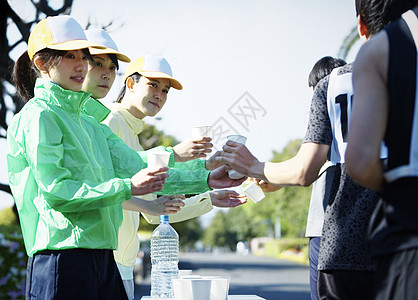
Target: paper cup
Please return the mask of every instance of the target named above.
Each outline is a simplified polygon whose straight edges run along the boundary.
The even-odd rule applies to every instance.
[[[250,199],[255,203],[257,203],[266,197],[263,191],[255,182],[251,182],[251,183],[243,188],[243,191],[249,199]]]
[[[208,279],[192,279],[191,282],[192,288],[193,300],[211,300],[211,288],[212,280]]]
[[[243,144],[245,145],[247,138],[245,136],[239,135],[228,135],[227,138],[228,140],[233,141],[237,143]]]
[[[212,134],[211,129],[213,127],[209,126],[198,126],[196,127],[192,127],[192,139],[199,140],[200,140],[204,137],[211,137]]]
[[[212,279],[192,278],[189,279],[172,279],[172,283],[175,300],[211,300],[211,289]]]
[[[172,286],[175,300],[192,300],[193,298],[192,290],[191,285],[191,280],[181,279],[172,279]]]
[[[212,280],[211,285],[211,295],[210,300],[227,300],[228,296],[229,290],[230,277],[226,276],[206,276],[203,278],[208,279]]]
[[[226,137],[228,138],[226,139],[245,145],[247,139],[245,136],[239,135],[230,135]],[[246,176],[242,174],[232,169],[233,170],[228,170],[228,174],[231,179],[239,179],[244,177]]]
[[[148,154],[148,168],[153,169],[158,169],[164,167],[168,167],[168,165],[170,157],[170,152],[160,151],[149,151]]]

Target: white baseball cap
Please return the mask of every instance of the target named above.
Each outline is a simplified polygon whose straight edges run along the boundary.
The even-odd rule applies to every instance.
[[[133,61],[128,67],[125,73],[124,78],[124,83],[128,77],[135,73],[138,73],[143,76],[149,78],[164,78],[169,79],[172,87],[179,90],[183,88],[180,82],[173,78],[171,67],[167,60],[164,57],[155,55],[145,55]]]
[[[40,21],[31,32],[28,41],[28,54],[30,59],[32,60],[33,56],[39,51],[46,48],[65,51],[82,49],[91,47],[100,48],[105,48],[104,46],[98,45],[88,41],[83,29],[79,23],[73,18],[67,15],[62,15],[60,16],[48,17]]]
[[[94,48],[90,48],[90,52],[92,55],[105,54],[115,54],[118,60],[125,62],[129,62],[131,61],[129,57],[119,52],[119,50],[115,42],[105,30],[101,29],[89,29],[84,31],[86,35],[88,40],[93,43],[104,46],[106,48],[102,49]]]

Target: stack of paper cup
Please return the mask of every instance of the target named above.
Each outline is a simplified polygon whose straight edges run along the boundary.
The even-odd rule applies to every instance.
[[[237,143],[243,144],[245,145],[247,139],[245,136],[239,135],[231,135],[227,136],[227,139],[233,141]],[[244,177],[246,176],[232,169],[228,171],[228,174],[231,179],[239,179]]]
[[[186,276],[179,279],[172,279],[172,283],[175,300],[226,300],[228,297],[229,288],[229,284],[230,278],[226,276]]]

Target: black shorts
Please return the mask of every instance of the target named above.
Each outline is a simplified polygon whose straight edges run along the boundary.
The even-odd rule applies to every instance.
[[[71,300],[100,300],[104,299],[113,300],[127,300],[127,298],[118,269],[115,263],[112,250],[94,249],[69,249],[65,250],[47,250],[38,252],[28,260],[26,292],[26,299],[31,300],[38,299],[47,300],[51,299],[58,300],[66,299]]]
[[[378,258],[378,266],[375,287],[375,299],[384,300],[395,299],[410,300],[414,300],[418,299],[418,248],[414,248],[397,252],[391,255],[388,255]]]
[[[333,271],[318,271],[318,299],[327,300],[371,300],[373,296],[373,287],[375,275],[375,272],[369,271],[358,271],[337,270]]]

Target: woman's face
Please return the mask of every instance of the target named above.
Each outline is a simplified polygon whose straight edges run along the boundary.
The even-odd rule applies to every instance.
[[[136,116],[140,118],[144,118],[146,116],[154,116],[161,110],[165,103],[167,99],[167,95],[169,91],[171,85],[169,79],[159,78],[147,78],[141,75],[139,82],[134,84],[132,91],[134,94],[134,101],[130,104],[136,108]]]
[[[66,52],[62,59],[58,64],[51,67],[45,74],[46,77],[59,85],[63,88],[68,90],[77,91],[81,91],[82,85],[86,75],[87,71],[87,63],[88,57],[80,50],[72,50]]]
[[[88,71],[85,79],[83,83],[82,90],[86,92],[91,93],[93,98],[97,99],[104,98],[107,94],[112,86],[115,79],[117,67],[112,61],[107,54],[102,54],[100,55],[95,55],[93,56],[95,63],[89,62],[88,67]]]

